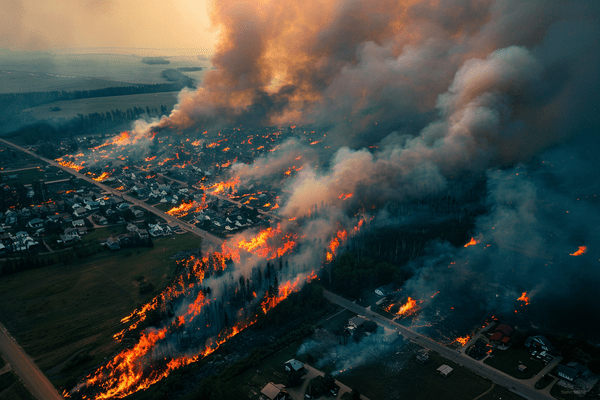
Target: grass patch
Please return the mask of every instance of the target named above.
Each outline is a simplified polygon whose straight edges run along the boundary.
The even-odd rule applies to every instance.
[[[539,390],[541,390],[545,388],[551,383],[555,380],[554,379],[551,375],[546,374],[538,380],[535,384],[535,388]]]
[[[372,399],[400,398],[413,399],[424,399],[471,400],[491,388],[491,382],[482,378],[462,367],[430,351],[430,360],[428,364],[422,365],[416,362],[415,355],[420,347],[411,343],[399,343],[397,351],[392,351],[383,356],[348,370],[335,378],[353,389],[358,389],[360,393]],[[446,378],[439,375],[436,370],[443,364],[451,366],[454,370],[452,374]]]
[[[35,400],[35,398],[23,385],[20,381],[16,381],[12,386],[5,390],[0,393],[0,400]]]
[[[194,235],[184,234],[175,236],[155,239],[153,248],[134,248],[135,257],[125,257],[125,252],[113,252],[105,251],[67,265],[55,265],[0,278],[0,319],[44,372],[63,363],[74,354],[89,350],[90,359],[80,364],[82,370],[98,362],[120,345],[111,336],[122,329],[120,320],[138,306],[151,299],[153,295],[171,283],[177,266],[169,257],[182,250],[199,247],[200,239]],[[146,284],[152,284],[156,290],[140,293],[139,284],[135,279],[143,274]]]
[[[11,171],[0,173],[0,180],[7,183],[12,184],[18,183],[25,184],[30,184],[36,180],[45,180],[45,173],[43,169],[38,167],[39,168],[34,168],[12,172]],[[8,176],[11,175],[17,175],[17,179],[9,179]]]
[[[0,392],[1,392],[12,385],[13,383],[17,381],[17,378],[15,374],[11,371],[10,371],[0,375]]]
[[[512,376],[518,379],[529,379],[542,370],[545,365],[542,361],[531,359],[530,353],[526,349],[520,348],[515,348],[514,346],[506,350],[495,350],[490,354],[494,357],[487,357],[483,362],[488,365]],[[527,370],[523,372],[518,371],[517,367],[521,364],[527,366]]]
[[[155,205],[154,206],[154,207],[164,212],[165,212],[177,206],[177,205],[172,204],[168,203],[160,203]]]
[[[481,397],[477,400],[523,400],[522,397],[500,386],[495,385],[492,390]]]

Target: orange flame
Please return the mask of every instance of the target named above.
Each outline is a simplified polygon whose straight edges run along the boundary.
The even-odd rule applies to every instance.
[[[397,315],[407,315],[411,313],[416,311],[417,303],[418,302],[410,297],[408,297],[407,302],[406,304],[402,305],[397,313]]]
[[[531,298],[527,297],[527,292],[523,292],[521,296],[516,300],[525,302],[525,305],[529,305],[530,303],[530,299]]]
[[[579,248],[576,252],[569,254],[572,256],[580,256],[586,253],[587,251],[587,247],[585,246],[579,246]]]
[[[65,161],[61,159],[57,159],[56,161],[62,166],[70,168],[75,170],[79,172],[80,170],[84,168],[85,167],[76,164],[71,161]]]
[[[349,194],[342,193],[342,194],[337,197],[342,200],[346,200],[352,197],[354,195],[351,193],[347,193]]]
[[[468,247],[474,245],[476,245],[478,242],[472,237],[470,241],[466,244],[465,243],[464,247]]]
[[[462,347],[463,346],[466,345],[468,342],[473,336],[474,335],[468,335],[464,337],[459,337],[455,339],[452,343],[460,343]]]
[[[107,172],[103,172],[100,176],[92,178],[92,179],[96,181],[101,182],[109,178],[110,176]]]

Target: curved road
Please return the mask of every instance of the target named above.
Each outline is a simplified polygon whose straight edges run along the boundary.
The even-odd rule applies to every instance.
[[[365,316],[382,326],[386,326],[399,331],[404,337],[411,340],[425,348],[434,351],[443,357],[458,364],[495,383],[506,388],[512,392],[530,400],[555,400],[552,396],[537,390],[531,386],[529,382],[519,380],[489,366],[453,349],[448,348],[416,332],[350,301],[328,291],[324,290],[323,295],[326,299],[347,309],[360,315]]]
[[[26,386],[35,397],[40,400],[63,400],[63,398],[40,370],[19,345],[14,338],[12,338],[4,326],[0,324],[0,349],[11,365],[13,369],[22,379],[25,382]]]

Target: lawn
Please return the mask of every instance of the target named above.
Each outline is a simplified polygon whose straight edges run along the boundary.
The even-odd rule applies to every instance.
[[[418,400],[423,399],[471,400],[491,388],[491,383],[460,366],[449,361],[434,353],[429,353],[430,359],[429,363],[422,365],[416,362],[415,355],[420,346],[408,343],[404,345],[400,344],[397,351],[391,351],[384,356],[348,370],[335,378],[351,388],[355,388],[370,399],[391,399],[402,398]],[[439,375],[435,370],[443,364],[451,366],[454,370],[452,374],[446,378]]]
[[[23,385],[20,381],[15,381],[10,387],[3,391],[0,391],[0,400],[35,400],[35,398]]]
[[[254,397],[251,393],[260,393],[260,391],[268,382],[281,383],[286,384],[288,376],[284,369],[283,364],[290,359],[295,358],[296,352],[302,341],[298,341],[286,347],[268,358],[256,369],[250,369],[243,373],[235,381],[246,383],[239,388],[240,393],[250,398]]]
[[[0,173],[1,180],[9,184],[19,183],[24,184],[30,184],[36,180],[45,180],[45,173],[43,168],[36,167],[38,168],[33,168],[12,172],[9,171]],[[11,175],[17,175],[17,179],[9,179],[8,176]]]
[[[516,348],[513,346],[506,350],[494,350],[489,357],[484,360],[484,363],[488,365],[512,376],[519,379],[529,379],[542,370],[545,365],[542,361],[532,359],[529,352],[525,349],[521,348]],[[517,368],[520,364],[527,366],[527,370],[523,372],[518,371]]]
[[[181,250],[200,247],[200,239],[194,235],[185,234],[155,239],[153,248],[140,248],[124,249],[115,252],[105,251],[67,265],[55,265],[0,278],[0,320],[35,361],[43,371],[51,371],[50,378],[61,379],[60,373],[61,365],[70,357],[84,351],[89,356],[81,369],[99,362],[119,346],[111,337],[123,328],[119,321],[138,306],[151,299],[153,295],[171,283],[177,264],[168,258]],[[140,276],[142,283],[152,283],[156,289],[155,293],[139,294]]]
[[[493,389],[478,399],[479,400],[521,400],[524,399],[520,396],[511,392],[503,387],[495,385]]]

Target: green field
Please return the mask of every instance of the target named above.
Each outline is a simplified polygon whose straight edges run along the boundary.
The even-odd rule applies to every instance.
[[[161,105],[165,105],[170,111],[177,102],[177,96],[178,92],[163,92],[161,93],[150,93],[130,95],[88,98],[74,100],[58,101],[23,110],[22,112],[31,114],[31,116],[37,119],[42,119],[61,118],[70,119],[75,117],[79,114],[103,113],[118,109],[124,111],[131,107],[142,107],[157,108],[159,111]],[[56,108],[60,108],[60,111],[50,111]]]
[[[45,175],[46,173],[43,168],[36,167],[13,172],[9,171],[0,173],[0,180],[9,183],[15,183],[30,184],[36,180],[45,180]],[[17,175],[17,179],[8,179],[9,175]],[[53,178],[51,179],[55,180],[58,178]]]
[[[153,293],[139,294],[140,282],[154,285],[156,293],[166,287],[172,279],[177,264],[168,257],[182,250],[200,247],[200,239],[194,235],[185,234],[155,239],[153,248],[138,248],[124,249],[115,252],[105,251],[69,265],[55,265],[0,278],[0,320],[17,339],[29,355],[33,357],[43,371],[51,370],[50,377],[59,379],[63,363],[73,356],[84,352],[87,358],[80,368],[96,364],[120,345],[111,338],[124,327],[118,322],[138,306],[151,299]]]
[[[484,363],[491,366],[516,378],[521,379],[529,379],[542,370],[545,365],[542,361],[531,359],[530,353],[525,349],[516,348],[513,346],[506,350],[494,350],[491,355],[484,360]],[[521,372],[516,369],[520,363],[528,367],[525,372]]]

